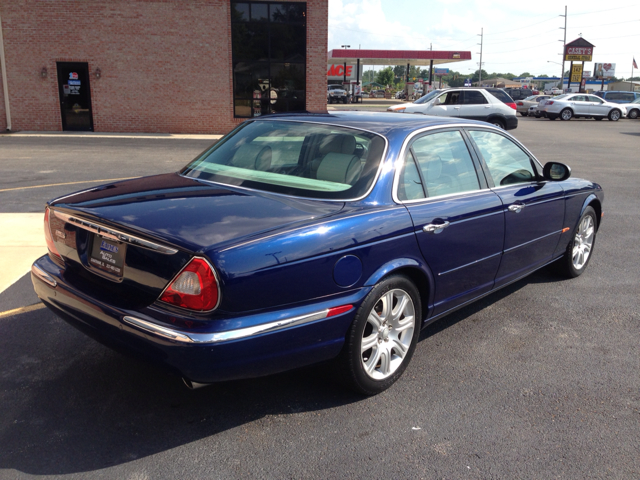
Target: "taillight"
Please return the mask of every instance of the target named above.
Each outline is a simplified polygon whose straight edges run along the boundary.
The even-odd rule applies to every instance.
[[[161,296],[160,300],[169,304],[195,311],[209,311],[213,309],[217,306],[219,297],[218,288],[218,284],[212,268],[207,261],[201,258],[194,258],[178,275],[165,290]]]
[[[518,102],[517,103],[518,106],[523,106],[523,102],[520,101]]]
[[[554,103],[554,101],[547,100],[549,101],[546,101],[545,105],[553,105]]]
[[[516,104],[514,102],[510,102],[505,104],[515,110],[517,109]]]
[[[46,243],[50,254],[54,255],[61,259],[62,258],[56,248],[51,234],[50,225],[50,210],[47,206],[45,210],[44,221],[44,230]]]

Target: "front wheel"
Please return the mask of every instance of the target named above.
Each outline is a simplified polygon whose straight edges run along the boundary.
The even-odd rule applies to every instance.
[[[639,111],[635,109],[634,109],[630,111],[629,110],[627,117],[631,119],[637,119],[639,114]]]
[[[560,114],[561,120],[566,121],[570,120],[573,116],[573,112],[569,109],[567,108],[563,110],[562,110]]]
[[[384,279],[373,288],[360,307],[347,334],[345,346],[338,360],[338,366],[343,378],[350,388],[365,395],[375,395],[389,388],[404,372],[415,350],[420,330],[421,308],[419,292],[415,286],[407,277],[396,275]]]
[[[617,121],[619,120],[621,116],[621,112],[619,110],[615,109],[610,111],[608,117],[610,121]]]
[[[595,210],[590,206],[585,209],[573,233],[573,237],[568,246],[564,257],[559,261],[558,266],[560,273],[567,277],[574,278],[582,274],[585,270],[591,258],[596,238],[596,228],[597,222]]]

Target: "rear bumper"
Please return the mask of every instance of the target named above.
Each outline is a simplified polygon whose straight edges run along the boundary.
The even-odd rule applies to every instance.
[[[509,130],[517,128],[518,124],[518,120],[516,116],[512,115],[513,116],[506,116],[506,130]]]
[[[205,383],[266,375],[330,359],[338,355],[344,343],[346,333],[359,305],[369,290],[365,289],[353,290],[340,297],[301,306],[223,320],[213,320],[204,327],[190,332],[171,327],[173,315],[148,308],[138,311],[128,311],[105,304],[83,294],[67,284],[59,267],[45,255],[36,261],[32,268],[32,280],[36,293],[43,303],[57,315],[89,336],[110,347],[156,363],[194,382]],[[326,317],[327,309],[346,304],[354,305],[352,309],[342,314]]]

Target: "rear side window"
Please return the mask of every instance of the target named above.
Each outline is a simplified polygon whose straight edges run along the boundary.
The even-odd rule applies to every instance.
[[[526,183],[536,180],[536,176],[529,156],[511,140],[497,133],[485,131],[471,130],[468,132],[476,144],[484,160],[487,165],[495,186],[502,186],[520,183]]]
[[[417,163],[426,192],[429,197],[472,191],[480,188],[474,164],[460,132],[456,131],[451,131],[427,135],[416,140],[412,145],[411,149]]]
[[[468,90],[463,92],[463,99],[462,103],[466,105],[488,104],[488,102],[482,93],[479,91]]]
[[[513,103],[513,99],[505,92],[501,90],[497,89],[488,90],[488,92],[496,98],[504,103]]]

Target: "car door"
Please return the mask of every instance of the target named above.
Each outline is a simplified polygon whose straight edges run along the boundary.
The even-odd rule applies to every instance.
[[[607,116],[611,108],[611,107],[606,105],[604,101],[598,97],[594,95],[587,95],[590,107],[590,112],[591,116],[600,116],[602,117]]]
[[[488,188],[477,159],[473,159],[461,131],[456,128],[423,135],[415,139],[407,150],[397,184],[396,191],[397,200],[405,204],[413,220],[416,235],[422,254],[432,273],[435,281],[433,314],[440,314],[491,290],[500,262],[504,238],[504,215],[502,202],[498,196]]]
[[[579,116],[590,116],[590,102],[586,101],[588,100],[586,95],[574,95],[568,99],[568,102],[571,106],[574,112],[574,115]]]
[[[443,93],[433,101],[425,112],[428,115],[451,117],[455,117],[459,116],[461,96],[462,91],[456,90]]]
[[[562,232],[564,219],[564,191],[558,182],[546,182],[540,174],[540,170],[533,158],[511,138],[499,132],[481,129],[469,128],[467,130],[483,163],[491,189],[499,196],[504,206],[505,230],[504,251],[496,279],[496,287],[506,284],[545,264],[550,261]]]
[[[475,120],[486,120],[491,110],[491,106],[481,91],[475,90],[466,90],[461,92],[461,99],[459,107],[459,116],[463,118]]]

